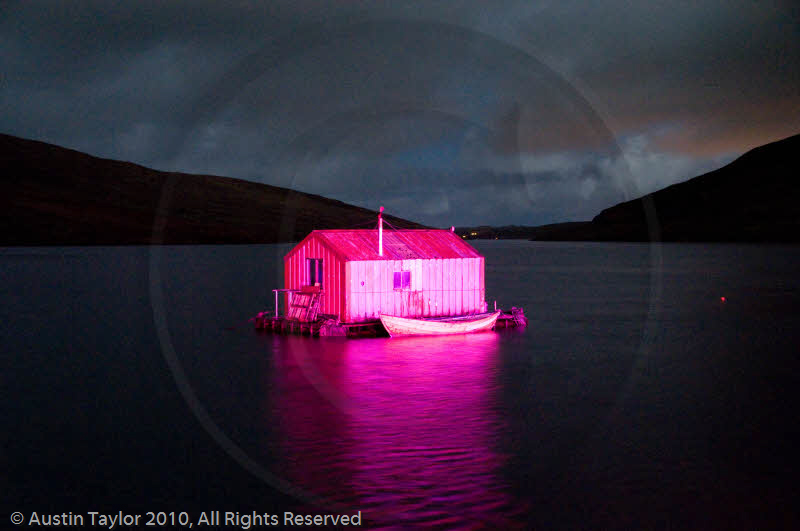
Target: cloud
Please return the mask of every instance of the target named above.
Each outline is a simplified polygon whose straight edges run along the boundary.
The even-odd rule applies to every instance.
[[[221,174],[296,188],[368,206],[385,200],[401,215],[441,226],[474,222],[531,224],[589,218],[609,205],[712,169],[747,149],[800,130],[798,17],[787,2],[769,6],[718,2],[678,5],[612,1],[601,4],[509,1],[494,3],[488,18],[485,3],[473,0],[450,3],[285,1],[224,3],[201,0],[186,2],[21,2],[4,4],[0,25],[0,72],[0,131],[164,169]]]

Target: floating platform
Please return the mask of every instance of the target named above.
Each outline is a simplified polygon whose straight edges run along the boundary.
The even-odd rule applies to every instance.
[[[321,314],[313,321],[308,322],[281,316],[276,317],[269,312],[260,312],[253,320],[256,331],[284,334],[304,335],[314,337],[347,337],[351,338],[372,337],[390,337],[379,320],[356,323],[341,323],[332,316]],[[493,329],[527,326],[527,321],[522,308],[512,307],[510,311],[501,310]]]
[[[512,307],[509,312],[502,310],[495,324],[494,329],[502,328],[523,327],[527,326],[528,320],[525,316],[522,308]]]
[[[379,321],[359,323],[343,324],[331,319],[318,319],[312,322],[305,322],[284,317],[275,317],[266,312],[261,312],[252,320],[255,324],[255,330],[283,334],[303,335],[315,337],[325,336],[340,337],[389,337]]]

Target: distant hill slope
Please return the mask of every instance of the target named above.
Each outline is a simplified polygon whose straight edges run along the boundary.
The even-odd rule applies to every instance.
[[[165,185],[169,183],[168,208],[163,210],[163,243],[269,243],[299,240],[314,229],[349,228],[377,220],[377,212],[318,196],[232,178],[163,172],[126,162],[98,158],[76,151],[41,142],[0,134],[0,154],[4,168],[0,181],[0,245],[104,245],[152,243],[154,225]],[[386,216],[389,222],[398,227],[417,228],[422,225],[391,216]]]
[[[647,213],[649,201],[652,220],[657,220],[661,241],[800,242],[800,182],[798,176],[797,156],[800,151],[800,134],[751,150],[724,167],[678,184],[673,185],[638,199],[619,204],[604,210],[592,220],[591,225],[597,239],[650,240],[650,224]]]
[[[531,239],[550,241],[649,241],[653,239],[677,242],[800,242],[800,182],[798,178],[797,154],[800,150],[800,134],[751,150],[724,167],[636,199],[616,205],[604,210],[590,222],[565,223],[536,227],[527,227],[525,231]]]

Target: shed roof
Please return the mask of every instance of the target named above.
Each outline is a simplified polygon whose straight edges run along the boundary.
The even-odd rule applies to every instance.
[[[316,230],[311,233],[285,256],[285,260],[311,238],[318,238],[322,244],[346,261],[389,260],[471,258],[477,258],[482,256],[470,245],[450,230],[421,229],[413,230],[383,230],[383,256],[378,255],[378,229],[369,230]]]

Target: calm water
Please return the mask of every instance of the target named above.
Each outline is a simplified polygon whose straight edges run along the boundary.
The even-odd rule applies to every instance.
[[[800,247],[712,245],[569,244],[513,242],[476,242],[487,259],[487,299],[502,307],[523,306],[530,321],[527,329],[449,338],[363,339],[281,337],[255,333],[246,319],[272,305],[272,288],[280,287],[282,256],[289,246],[213,246],[149,248],[0,248],[0,331],[3,348],[3,470],[5,519],[10,512],[187,511],[196,518],[200,511],[350,513],[361,510],[368,528],[440,527],[445,528],[777,528],[798,526],[796,459],[800,378]]]

